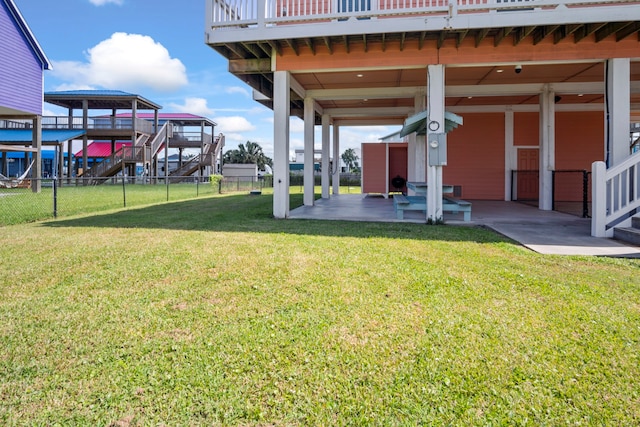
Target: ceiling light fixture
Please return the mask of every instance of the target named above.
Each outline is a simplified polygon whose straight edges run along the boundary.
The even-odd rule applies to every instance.
[[[497,73],[501,73],[505,70],[501,69],[497,69],[496,71]]]
[[[362,78],[363,76],[363,74],[357,74],[358,79],[359,78]]]

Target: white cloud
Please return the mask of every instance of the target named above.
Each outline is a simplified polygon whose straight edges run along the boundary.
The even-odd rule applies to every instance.
[[[213,115],[213,110],[207,106],[207,100],[203,98],[186,98],[183,105],[173,103],[169,104],[170,108],[178,112],[190,113],[206,117]]]
[[[98,6],[102,6],[106,4],[112,3],[117,5],[121,5],[123,4],[123,0],[89,0],[91,4]]]
[[[248,98],[252,97],[251,96],[250,92],[245,88],[244,87],[236,86],[228,86],[230,87],[225,87],[225,93],[230,94],[240,94],[245,96]]]
[[[115,33],[110,38],[101,42],[87,51],[87,63],[73,61],[55,61],[52,73],[59,78],[69,80],[69,85],[82,86],[97,86],[109,89],[130,89],[145,87],[160,91],[173,91],[188,83],[185,67],[180,60],[171,57],[167,49],[159,43],[155,42],[151,37],[137,34]]]
[[[217,129],[226,135],[231,133],[235,133],[251,131],[255,130],[255,126],[248,121],[245,117],[239,116],[232,116],[228,117],[216,117],[213,119],[218,125]]]

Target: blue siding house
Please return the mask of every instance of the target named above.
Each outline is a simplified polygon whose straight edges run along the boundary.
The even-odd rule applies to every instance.
[[[4,144],[8,141],[0,141],[0,150],[5,160],[7,151],[16,151],[33,152],[36,159],[32,176],[37,178],[41,177],[41,120],[43,104],[43,80],[44,70],[50,69],[50,63],[13,0],[0,0],[0,59],[0,116],[0,121],[21,120],[32,120],[33,137],[31,147],[18,147],[14,145]],[[34,191],[39,191],[40,180],[34,180],[33,185]]]

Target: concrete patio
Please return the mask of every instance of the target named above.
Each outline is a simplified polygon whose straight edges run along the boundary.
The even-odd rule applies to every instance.
[[[543,211],[531,206],[515,202],[470,200],[472,204],[471,222],[464,222],[461,214],[444,214],[446,224],[469,226],[485,226],[518,242],[529,249],[543,254],[603,256],[640,258],[640,248],[627,245],[612,239],[591,237],[590,232],[590,220],[567,214],[553,211]],[[290,211],[290,219],[307,219],[414,223],[418,226],[426,222],[426,213],[415,211],[405,213],[405,220],[397,220],[392,199],[375,196],[365,196],[358,194],[335,195],[328,199],[317,199],[314,206],[303,206]]]

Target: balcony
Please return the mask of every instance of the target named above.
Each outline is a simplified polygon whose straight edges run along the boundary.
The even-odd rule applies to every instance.
[[[378,26],[380,33],[389,31],[391,22],[370,22],[384,18],[405,19],[404,31],[418,31],[449,30],[494,27],[499,26],[556,24],[628,21],[638,15],[639,1],[633,0],[337,0],[207,0],[206,23],[207,42],[232,41],[218,30],[243,29],[242,34],[235,34],[236,41],[255,40],[256,31],[268,30],[278,39],[277,34],[286,34],[293,24],[339,23],[349,21],[350,25],[327,27],[309,26],[308,31],[302,30],[301,37],[309,36],[349,34],[353,31],[361,31],[350,24],[360,27]],[[630,5],[638,6],[630,15]],[[525,11],[527,18],[522,18]]]
[[[88,117],[86,128],[83,124],[83,117],[79,116],[74,116],[70,118],[65,116],[46,116],[42,117],[42,129],[84,129],[93,134],[100,134],[103,132],[114,132],[118,134],[123,132],[131,134],[134,123],[131,118],[124,118],[108,116],[104,116]],[[152,122],[142,119],[135,119],[136,131],[140,133],[145,133],[150,135],[154,133]]]

